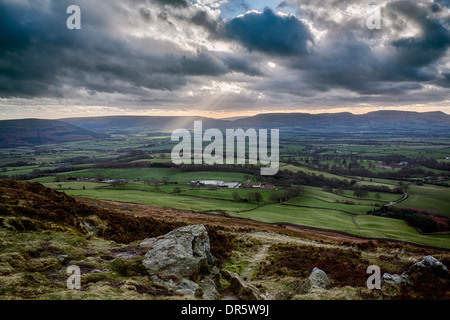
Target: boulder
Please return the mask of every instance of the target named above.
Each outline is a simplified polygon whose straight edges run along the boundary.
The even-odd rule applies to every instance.
[[[425,258],[418,262],[412,265],[408,270],[404,272],[400,275],[394,274],[392,275],[387,273],[383,274],[381,285],[388,283],[392,285],[413,285],[415,281],[419,280],[419,278],[432,276],[446,278],[448,275],[448,269],[445,265],[435,258],[431,256],[426,256]]]
[[[230,290],[237,296],[239,300],[262,300],[262,296],[257,288],[251,284],[248,283],[244,280],[237,274],[226,270],[223,271],[223,276],[230,281]]]
[[[402,274],[403,275],[394,274],[384,273],[381,280],[383,285],[383,283],[388,283],[392,285],[404,285],[411,284],[411,283],[406,275]]]
[[[448,272],[448,268],[441,262],[432,256],[426,256],[425,258],[418,262],[412,265],[405,273],[408,276],[419,273],[433,273],[442,275],[446,275]]]
[[[221,299],[213,279],[217,276],[218,270],[214,265],[214,259],[210,252],[210,243],[206,228],[202,225],[191,225],[176,229],[163,236],[156,238],[149,238],[142,241],[139,246],[149,247],[149,251],[145,254],[145,258],[143,264],[149,274],[151,279],[154,283],[164,287],[170,291],[176,294],[188,296],[202,297],[205,299]]]
[[[325,290],[328,285],[332,284],[325,272],[319,268],[315,267],[312,271],[309,277],[298,281],[291,282],[286,286],[285,290],[277,294],[276,299],[279,300],[286,300],[291,299],[294,295],[299,294],[306,294],[311,292],[314,290]]]
[[[206,229],[203,225],[192,225],[176,229],[163,236],[153,239],[144,239],[144,244],[150,244],[150,249],[146,254],[143,263],[150,275],[176,276],[176,277],[196,280],[202,271],[209,271],[214,264],[214,259],[210,252],[210,247],[209,238]]]
[[[312,270],[312,272],[308,279],[310,280],[311,284],[311,290],[317,289],[321,290],[326,289],[327,286],[331,284],[331,282],[328,277],[324,271],[316,267]]]
[[[445,265],[435,258],[431,256],[426,256],[424,259],[414,264],[406,271],[400,275],[394,274],[392,275],[387,273],[383,274],[381,281],[381,288],[383,293],[387,296],[395,296],[399,294],[408,294],[414,297],[414,291],[419,293],[432,287],[432,293],[438,296],[448,296],[448,287],[450,284],[450,279],[448,269]]]

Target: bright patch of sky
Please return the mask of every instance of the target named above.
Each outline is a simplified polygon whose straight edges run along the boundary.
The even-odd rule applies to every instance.
[[[251,0],[247,1],[243,0],[230,0],[228,1],[221,1],[223,2],[219,7],[222,13],[222,17],[227,18],[233,18],[239,15],[245,14],[247,12],[252,10],[259,11],[263,11],[264,8],[268,7],[275,11],[280,11],[284,13],[290,13],[294,14],[295,10],[289,7],[285,7],[281,9],[276,8],[283,1],[277,0]]]

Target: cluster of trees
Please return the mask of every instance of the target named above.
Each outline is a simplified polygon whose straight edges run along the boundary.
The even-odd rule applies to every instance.
[[[333,178],[327,178],[323,175],[309,174],[302,171],[299,171],[295,173],[289,170],[281,170],[273,177],[278,180],[278,185],[303,185],[319,187],[327,186],[329,188],[333,189],[337,189],[360,190],[364,190],[374,192],[383,193],[381,192],[390,193],[403,193],[399,188],[392,189],[387,186],[379,185],[362,185],[358,186],[356,185],[357,181],[355,180],[348,181],[348,180]]]
[[[305,191],[300,187],[291,187],[286,189],[281,192],[275,192],[271,194],[269,198],[270,202],[275,203],[279,203],[283,202],[288,201],[297,197],[304,195]],[[247,193],[247,198],[241,198],[240,193],[236,191],[232,193],[233,201],[241,201],[246,202],[259,203],[264,201],[263,197],[260,192],[256,191],[251,191]]]
[[[270,196],[270,201],[273,202],[277,202],[279,203],[291,200],[299,196],[304,196],[305,192],[302,187],[297,186],[296,187],[292,187],[288,188],[281,193],[272,193]]]
[[[247,198],[241,198],[240,194],[236,191],[232,193],[233,200],[236,201],[249,202],[254,203],[258,203],[263,202],[263,197],[260,193],[256,191],[254,192],[252,191],[247,193]]]

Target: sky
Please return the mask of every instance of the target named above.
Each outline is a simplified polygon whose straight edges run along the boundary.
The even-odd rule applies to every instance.
[[[341,112],[363,113],[377,110],[440,111],[450,113],[450,0],[379,0],[95,0],[0,0],[0,119],[35,118],[55,118],[118,115],[200,115],[218,118],[250,115],[271,112],[306,112],[310,113]],[[80,29],[68,29],[66,21],[72,15],[66,11],[69,5],[77,5],[81,10]]]

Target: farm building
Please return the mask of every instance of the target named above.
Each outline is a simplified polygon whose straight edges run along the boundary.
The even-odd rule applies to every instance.
[[[216,186],[222,188],[238,188],[242,185],[238,182],[226,182],[219,180],[195,180],[190,182],[191,185],[211,186]]]

